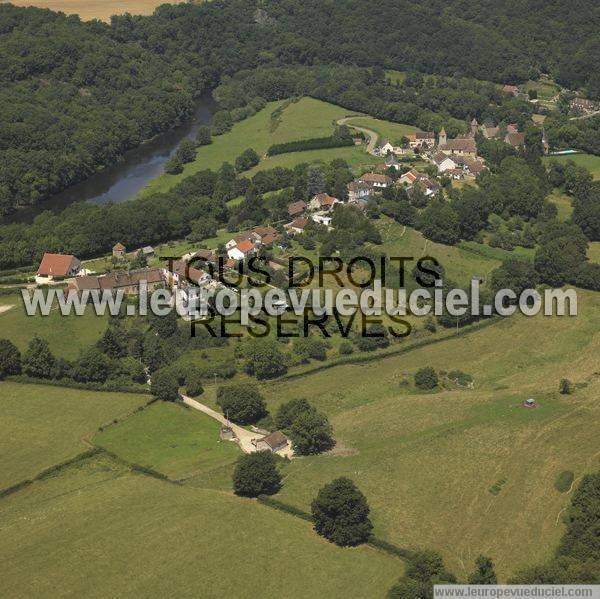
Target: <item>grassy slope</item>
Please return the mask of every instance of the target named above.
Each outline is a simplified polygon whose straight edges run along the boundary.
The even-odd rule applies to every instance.
[[[23,352],[26,348],[28,343],[35,334],[47,340],[53,353],[58,357],[73,359],[79,356],[81,349],[87,348],[99,339],[106,327],[106,317],[97,317],[91,309],[86,310],[85,316],[62,316],[57,309],[53,309],[49,316],[31,316],[26,315],[21,295],[0,297],[0,305],[10,305],[15,306],[0,315],[0,337],[10,339]]]
[[[564,163],[570,160],[580,166],[587,168],[592,174],[595,179],[600,179],[600,156],[597,156],[589,154],[573,154],[575,155],[557,156],[551,156],[545,157],[545,161],[555,161]]]
[[[186,165],[184,171],[179,175],[161,175],[151,183],[144,192],[165,191],[187,176],[203,169],[218,169],[225,162],[234,163],[235,159],[246,149],[253,148],[262,156],[272,144],[330,135],[334,129],[334,121],[348,115],[348,110],[310,98],[303,98],[296,103],[289,103],[278,119],[271,117],[276,109],[285,105],[285,101],[271,102],[259,113],[234,125],[231,131],[213,138],[213,143],[199,149],[195,161]],[[308,160],[306,152],[300,152],[301,158],[296,158],[295,164]]]
[[[131,462],[155,469],[174,479],[187,478],[195,475],[210,476],[217,475],[220,470],[227,469],[239,457],[239,451],[235,443],[219,442],[219,424],[208,417],[181,405],[158,403],[144,411],[98,434],[93,440],[94,444],[104,448]],[[230,480],[227,480],[227,489],[231,487]]]
[[[353,125],[367,128],[374,131],[378,134],[380,141],[383,137],[393,144],[399,141],[403,136],[417,132],[418,128],[410,125],[395,123],[378,119],[368,116],[353,118],[346,124]]]
[[[377,534],[398,544],[411,547],[431,547],[441,551],[457,574],[464,575],[480,551],[492,556],[503,579],[520,567],[541,561],[550,555],[564,530],[558,515],[569,502],[568,494],[559,494],[552,485],[561,470],[573,470],[577,477],[600,466],[596,437],[600,406],[596,400],[600,389],[597,356],[600,349],[599,298],[591,292],[579,292],[579,316],[570,318],[516,317],[458,339],[452,339],[397,357],[391,357],[360,366],[344,366],[294,380],[263,386],[272,412],[282,400],[306,396],[331,417],[342,455],[298,459],[289,466],[282,499],[306,509],[319,486],[342,474],[354,479],[370,500]],[[475,390],[450,390],[418,395],[409,383],[415,371],[426,364],[441,370],[459,369],[475,376]],[[557,395],[559,378],[567,377],[580,386],[572,397]],[[540,406],[532,411],[521,407],[524,399],[535,396]],[[494,495],[488,489],[503,480],[501,493]]]
[[[590,242],[588,249],[588,258],[593,262],[600,263],[600,242]]]
[[[557,215],[558,219],[562,221],[566,221],[570,218],[573,211],[573,207],[571,202],[571,198],[565,194],[560,192],[561,191],[557,189],[549,196],[549,200],[556,205],[558,211]]]
[[[5,488],[37,473],[55,464],[66,460],[89,448],[81,439],[94,433],[99,426],[128,414],[148,400],[148,396],[77,390],[41,385],[18,384],[4,381],[0,383],[0,394],[2,406],[2,417],[0,421],[0,488]]]
[[[178,486],[120,470],[106,459],[95,459],[2,500],[0,507],[0,529],[3,541],[0,550],[0,560],[3,564],[3,596],[7,598],[32,596],[41,597],[72,596],[85,597],[129,596],[144,597],[215,597],[235,596],[241,599],[286,597],[381,597],[402,572],[402,562],[368,547],[340,549],[317,536],[307,522],[263,506],[254,501],[215,491]]]

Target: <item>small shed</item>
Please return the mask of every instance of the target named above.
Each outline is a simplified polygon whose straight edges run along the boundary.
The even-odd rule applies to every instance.
[[[284,449],[287,447],[288,443],[287,437],[280,431],[276,431],[268,435],[261,439],[256,440],[255,447],[256,445],[257,450],[267,450],[272,452],[276,452]]]
[[[232,428],[228,426],[222,426],[220,430],[220,439],[223,440],[233,440],[237,437],[236,436]]]
[[[113,246],[112,250],[112,254],[115,259],[120,260],[124,259],[126,254],[126,249],[125,245],[120,242],[119,242]]]
[[[531,398],[525,400],[523,406],[529,408],[533,408],[537,406],[535,399]]]

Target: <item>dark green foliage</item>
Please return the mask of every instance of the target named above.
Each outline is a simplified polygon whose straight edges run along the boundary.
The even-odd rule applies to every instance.
[[[204,390],[202,383],[202,379],[200,373],[197,369],[193,368],[187,374],[185,383],[186,387],[186,391],[188,395],[192,397],[196,397],[202,394]]]
[[[237,172],[243,172],[250,169],[258,164],[260,160],[260,157],[256,151],[252,149],[246,149],[241,155],[236,158],[235,163],[235,168]]]
[[[368,541],[373,528],[369,518],[370,510],[365,497],[358,489],[350,479],[343,477],[334,480],[323,487],[311,504],[311,511],[316,532],[339,546],[354,546]]]
[[[277,341],[270,339],[257,339],[249,342],[245,351],[245,355],[247,359],[246,366],[246,372],[254,376],[259,380],[275,378],[284,374],[287,370],[286,360]]]
[[[581,231],[577,226],[564,223],[552,222],[545,229],[540,239],[540,245],[535,255],[535,267],[539,274],[542,281],[554,286],[561,286],[571,281],[579,266],[587,260],[586,256],[588,241]]]
[[[322,361],[327,358],[327,343],[322,339],[311,337],[300,337],[294,341],[294,353],[299,357],[302,362],[307,362],[311,359]]]
[[[431,367],[425,367],[420,369],[416,372],[414,376],[415,384],[419,389],[426,390],[430,390],[435,388],[438,384],[438,377],[436,371]]]
[[[164,368],[153,373],[151,380],[151,393],[160,400],[167,401],[176,401],[179,397],[179,383],[176,375],[171,369]]]
[[[358,348],[362,351],[372,351],[389,346],[389,333],[385,326],[379,323],[374,323],[367,328],[364,335],[361,332],[356,340]]]
[[[109,357],[103,353],[101,349],[97,347],[92,347],[83,351],[81,356],[74,364],[72,370],[72,376],[74,380],[81,382],[96,382],[101,383],[106,381],[110,374],[113,366]]]
[[[109,324],[102,338],[98,342],[98,346],[105,354],[111,358],[120,358],[127,355],[127,341],[125,332],[119,329],[118,326],[110,326]]]
[[[458,217],[456,213],[449,204],[442,200],[435,200],[417,217],[417,226],[427,238],[437,242],[451,245],[457,243],[460,239],[460,229]]]
[[[344,340],[339,344],[338,351],[340,355],[348,355],[353,353],[353,346],[351,342],[346,340]]]
[[[56,360],[51,352],[47,341],[36,336],[30,340],[22,359],[22,369],[25,374],[32,377],[41,378],[52,378],[53,370]]]
[[[289,428],[289,434],[294,452],[300,455],[310,455],[317,454],[332,448],[335,444],[332,435],[332,428],[326,416],[318,412],[314,408],[297,414]]]
[[[277,429],[288,430],[298,416],[314,409],[307,400],[303,398],[297,398],[281,404],[275,416],[275,424]]]
[[[164,168],[166,173],[173,175],[179,174],[183,172],[183,163],[180,157],[176,154],[175,154],[165,162]]]
[[[192,140],[186,139],[181,142],[176,151],[176,156],[183,164],[188,163],[194,161],[196,154],[196,144]]]
[[[560,380],[559,387],[559,392],[562,394],[571,394],[572,392],[572,384],[570,380],[565,378],[564,378]]]
[[[387,599],[432,599],[432,589],[430,584],[412,579],[403,579],[391,588],[390,589],[387,594]]]
[[[442,558],[439,554],[433,551],[427,550],[425,551],[419,551],[411,555],[408,561],[408,567],[404,578],[401,579],[398,584],[391,588],[387,595],[388,599],[431,599],[433,596],[433,584],[452,584],[456,583],[456,577],[445,569]]]
[[[354,143],[351,135],[347,133],[345,134],[334,135],[326,137],[306,139],[279,144],[275,144],[269,147],[268,152],[269,156],[293,152],[306,151],[347,146],[352,146]]]
[[[497,578],[494,570],[494,566],[491,558],[481,555],[475,560],[476,568],[470,575],[468,579],[468,583],[474,585],[493,585],[497,584]]]
[[[0,339],[0,380],[4,378],[8,375],[13,375],[20,374],[21,370],[21,353],[11,341],[6,339]]]
[[[539,276],[531,262],[515,258],[509,258],[503,262],[501,266],[493,270],[491,274],[491,284],[494,292],[504,289],[510,289],[518,296],[526,289],[534,289],[538,282]]]
[[[212,143],[212,139],[211,130],[209,126],[203,126],[198,129],[196,136],[196,142],[198,146],[208,145]]]
[[[265,402],[257,387],[253,385],[245,384],[237,384],[224,387],[219,387],[217,393],[217,402],[226,418],[239,424],[248,424],[255,423],[268,414]]]
[[[281,486],[281,477],[278,471],[274,454],[269,451],[262,451],[243,455],[238,460],[233,475],[233,487],[235,494],[248,497],[256,497],[260,495],[271,495],[277,493]]]

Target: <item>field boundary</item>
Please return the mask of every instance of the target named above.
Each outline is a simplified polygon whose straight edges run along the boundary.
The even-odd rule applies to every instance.
[[[263,505],[301,519],[308,522],[312,523],[312,516],[307,512],[272,497],[265,495],[259,495],[256,500]],[[374,536],[371,536],[368,542],[364,544],[384,552],[394,557],[404,560],[410,560],[414,555],[414,551],[399,547],[391,543]]]
[[[408,346],[403,346],[380,353],[376,351],[369,354],[357,356],[349,356],[332,360],[325,363],[316,365],[303,371],[284,375],[275,379],[277,382],[293,380],[327,370],[334,367],[352,364],[360,364],[383,359],[393,356],[401,355],[421,348],[464,336],[500,322],[501,317],[491,317],[474,324],[468,325],[459,331],[453,334],[442,337],[430,338],[418,341]]]

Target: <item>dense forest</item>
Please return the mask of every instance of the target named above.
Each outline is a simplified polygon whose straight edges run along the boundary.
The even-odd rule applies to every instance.
[[[150,17],[115,16],[110,24],[90,22],[36,8],[22,9],[0,4],[0,212],[22,205],[36,203],[119,159],[125,150],[189,117],[195,97],[230,76],[247,69],[341,64],[417,71],[500,82],[518,82],[547,71],[569,87],[587,86],[589,95],[600,95],[598,64],[600,49],[597,32],[600,7],[589,0],[578,0],[568,6],[556,0],[536,3],[532,0],[468,3],[464,0],[432,1],[424,5],[401,0],[306,0],[219,0],[202,4],[163,5]],[[484,83],[479,91],[470,87],[465,97],[429,94],[428,100],[417,102],[407,89],[388,100],[407,106],[407,114],[399,113],[393,119],[426,124],[431,113],[441,110],[456,118],[483,113]]]

